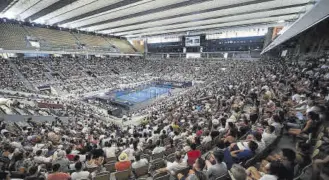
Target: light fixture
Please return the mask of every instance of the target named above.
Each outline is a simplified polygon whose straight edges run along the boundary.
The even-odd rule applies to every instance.
[[[59,25],[59,27],[67,28],[67,24],[61,24],[63,25]]]
[[[16,13],[15,15],[12,11],[8,11],[4,13],[4,17],[6,17],[8,19],[15,19],[16,17]]]

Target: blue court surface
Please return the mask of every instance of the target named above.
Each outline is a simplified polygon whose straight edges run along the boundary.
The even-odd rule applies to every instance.
[[[134,92],[116,97],[117,100],[122,101],[127,101],[134,104],[136,103],[140,103],[141,102],[146,101],[155,97],[163,94],[168,93],[168,92],[170,88],[162,87],[150,87],[140,90],[138,90]]]

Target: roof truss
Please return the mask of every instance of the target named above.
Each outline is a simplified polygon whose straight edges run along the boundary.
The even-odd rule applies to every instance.
[[[229,28],[231,26],[238,26],[263,23],[272,24],[276,21],[293,21],[299,18],[313,6],[314,0],[64,0],[5,0],[0,2],[0,17],[14,18],[20,20],[28,20],[36,23],[52,25],[56,25],[67,28],[76,28],[80,30],[129,37],[136,37],[150,35],[158,35],[174,33],[178,34],[189,32],[196,32],[215,29]]]

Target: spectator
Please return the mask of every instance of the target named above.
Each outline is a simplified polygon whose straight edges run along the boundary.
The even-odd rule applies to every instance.
[[[180,152],[176,152],[175,155],[175,161],[173,163],[169,162],[167,162],[167,166],[166,168],[162,168],[155,171],[159,173],[165,172],[168,172],[172,174],[173,175],[175,175],[178,170],[188,167],[186,161],[184,161]]]
[[[316,121],[319,120],[319,115],[313,112],[309,112],[307,118],[308,116],[308,119],[303,128],[301,129],[297,129],[293,128],[289,129],[288,133],[292,135],[300,135],[305,134],[307,135],[313,131],[315,127]]]
[[[29,170],[28,175],[23,179],[26,180],[44,180],[46,179],[39,171],[37,166],[33,166],[29,168]]]
[[[120,154],[118,160],[119,158],[119,162],[117,162],[115,163],[115,167],[116,171],[123,171],[129,169],[131,166],[131,161],[129,159],[127,154],[123,152],[123,153]]]
[[[269,173],[262,176],[261,176],[260,180],[276,180],[280,179],[283,174],[284,176],[284,171],[285,173],[283,166],[280,162],[274,162],[269,165],[268,170]]]
[[[270,145],[277,137],[275,133],[275,127],[273,126],[267,126],[265,130],[262,135],[262,140],[264,141],[266,146]]]
[[[267,158],[271,163],[276,161],[280,161],[282,163],[283,167],[282,169],[285,171],[283,175],[281,175],[281,177],[285,177],[287,179],[293,179],[294,175],[295,162],[296,158],[296,154],[293,150],[285,148],[281,150],[280,154],[276,155],[270,156]],[[267,167],[270,163],[266,162],[268,161],[263,161],[260,169],[262,172],[266,172]]]
[[[212,139],[210,135],[210,133],[207,129],[204,133],[205,136],[204,136],[202,141],[201,144],[204,144],[212,141]]]
[[[51,157],[47,158],[44,156],[42,156],[42,150],[39,150],[36,152],[36,156],[34,158],[34,162],[42,164],[42,163],[46,164],[44,163],[50,163],[52,159]]]
[[[22,172],[20,173],[25,173],[24,161],[23,160],[24,156],[23,158],[23,153],[20,153],[15,156],[14,157],[15,162],[14,165],[15,166],[14,170],[17,171]]]
[[[280,121],[280,120],[279,116],[275,115],[273,115],[272,118],[274,122],[273,121],[270,125],[275,127],[275,134],[278,135],[279,135],[283,126]]]
[[[197,129],[196,136],[198,136],[198,137],[202,135],[203,133],[202,127],[200,126],[198,126]]]
[[[61,152],[60,150],[57,154],[57,158],[54,160],[52,162],[53,165],[58,164],[60,165],[60,167],[58,171],[61,172],[68,172],[69,162],[70,162],[65,156],[65,152],[61,150]]]
[[[61,172],[59,172],[60,168],[60,164],[54,164],[52,169],[53,171],[52,173],[48,175],[47,180],[59,180],[59,179],[63,180],[67,180],[71,179],[71,176],[69,174]]]
[[[174,135],[175,134],[173,138],[174,142],[176,140],[178,140],[182,138],[179,132],[178,131],[174,131]]]
[[[105,154],[106,158],[112,158],[117,156],[115,155],[117,151],[117,147],[111,144],[113,143],[109,142],[106,142],[105,144],[105,148],[104,146],[103,150]]]
[[[220,131],[216,130],[218,129],[218,126],[216,125],[214,125],[212,130],[210,134],[212,139],[213,139],[218,136],[220,135]],[[226,129],[224,128],[223,128],[224,131]],[[225,127],[225,125],[223,126]]]
[[[235,180],[245,180],[247,179],[247,175],[246,171],[242,166],[237,164],[233,164],[230,170]]]
[[[141,157],[141,153],[137,152],[135,155],[135,162],[132,163],[132,167],[133,169],[137,169],[144,166],[148,166],[148,160],[144,158],[142,160]]]
[[[313,164],[313,168],[312,179],[317,179],[319,178],[324,180],[329,178],[329,156],[328,154],[325,158],[321,159],[315,159]]]
[[[299,165],[302,169],[303,168],[308,165],[312,162],[311,155],[312,154],[311,150],[311,144],[307,143],[299,142],[301,143],[297,143],[296,156],[296,161]]]
[[[153,149],[152,154],[158,154],[165,151],[167,149],[165,147],[161,146],[161,144],[160,140],[157,140],[156,143],[156,147]]]
[[[186,178],[184,179],[189,180],[206,180],[207,178],[206,174],[203,171],[203,170],[205,166],[205,160],[201,158],[197,158],[195,162],[192,167],[192,169],[190,169],[188,174]],[[177,174],[177,178],[180,180],[185,176],[182,174]]]
[[[207,172],[207,176],[209,180],[214,180],[217,178],[227,174],[227,170],[228,170],[226,165],[223,161],[224,155],[223,151],[219,150],[217,150],[210,154],[206,161]]]
[[[82,171],[83,167],[83,164],[81,162],[77,162],[74,167],[76,172],[73,172],[71,176],[71,179],[74,180],[87,179],[91,178],[90,175],[91,174],[87,171]]]
[[[75,170],[75,167],[76,163],[80,162],[80,156],[78,155],[77,154],[74,158],[73,164],[72,162],[69,166],[70,171],[71,170]],[[81,168],[84,168],[84,164],[82,164],[83,167]]]
[[[225,144],[229,144],[234,142],[236,139],[238,132],[237,128],[236,127],[233,122],[228,122],[229,131],[228,129],[228,131],[222,140],[223,140]]]
[[[255,151],[258,153],[262,152],[265,148],[266,147],[265,143],[262,139],[262,134],[258,132],[256,132],[253,134],[253,138],[254,142],[256,142],[258,146],[257,150]]]
[[[196,159],[200,157],[201,157],[202,153],[201,155],[201,151],[196,149],[196,144],[194,143],[193,142],[190,146],[191,150],[188,152],[187,153],[187,159],[188,165],[192,166],[195,162]]]
[[[247,147],[243,149],[239,149],[239,147],[235,146],[231,146],[225,150],[224,155],[224,161],[227,165],[228,169],[230,169],[233,163],[238,163],[243,162],[253,157],[255,154],[258,147],[257,143],[253,141],[249,141],[251,142],[248,142],[248,147]]]

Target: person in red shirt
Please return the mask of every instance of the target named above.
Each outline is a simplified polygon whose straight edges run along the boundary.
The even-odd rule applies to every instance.
[[[66,150],[66,157],[71,161],[73,161],[75,156],[76,155],[70,154],[72,150],[69,148],[67,149]]]
[[[128,158],[128,155],[127,154],[123,152],[123,153],[120,154],[118,160],[119,158],[119,162],[116,163],[115,166],[116,171],[122,171],[127,170],[131,168],[131,162]]]
[[[200,137],[203,133],[203,131],[201,127],[199,126],[198,125],[198,129],[196,133],[196,136]]]
[[[188,160],[187,158],[188,165],[192,166],[195,162],[197,158],[201,157],[201,155],[202,155],[200,150],[196,150],[196,144],[194,143],[190,145],[191,150],[188,153],[187,151],[187,156]]]
[[[60,172],[59,173],[60,165],[61,164],[56,163],[58,164],[54,164],[52,168],[53,169],[53,173],[52,173],[47,176],[47,180],[67,180],[71,179],[70,175],[66,173]]]

